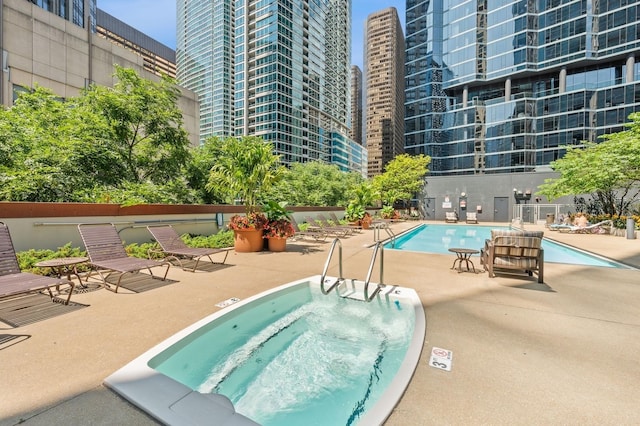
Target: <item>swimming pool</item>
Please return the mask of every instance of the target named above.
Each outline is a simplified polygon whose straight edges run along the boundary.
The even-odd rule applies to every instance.
[[[105,384],[157,419],[169,424],[210,423],[213,417],[222,426],[226,417],[235,424],[288,425],[313,424],[320,425],[381,424],[391,412],[406,388],[417,365],[425,334],[424,311],[415,290],[387,285],[371,303],[338,296],[336,292],[322,295],[318,275],[282,286],[233,305],[204,319],[173,336],[105,379]],[[357,299],[362,292],[352,292]],[[344,283],[341,294],[347,293]]]
[[[485,240],[490,238],[490,229],[510,229],[506,227],[502,228],[486,226],[470,225],[443,225],[423,224],[396,238],[395,243],[387,242],[384,249],[392,249],[433,253],[450,254],[447,249],[455,247],[479,250],[484,247]],[[617,262],[546,239],[542,241],[545,262],[616,268],[630,268]]]

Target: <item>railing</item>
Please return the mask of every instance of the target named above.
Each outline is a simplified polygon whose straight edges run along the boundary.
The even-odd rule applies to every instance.
[[[380,231],[384,229],[393,247],[395,247],[395,235],[392,230],[389,226],[387,222],[374,222],[372,225],[374,232],[373,234],[374,242],[378,242],[382,240],[380,236]]]
[[[343,276],[342,259],[342,245],[340,240],[336,238],[333,242],[330,248],[328,256],[321,276],[320,283],[322,293],[326,295],[328,294],[344,280]],[[336,245],[338,246],[339,250],[339,276],[333,284],[326,290],[324,289],[325,280],[331,259],[333,255]]]
[[[383,277],[384,249],[381,242],[379,242],[375,245],[369,269],[364,285],[364,297],[366,302],[369,302],[374,299],[381,289],[385,287],[383,281]],[[368,288],[374,266],[377,256],[379,249],[380,251],[380,281],[371,296],[368,295]]]
[[[515,204],[513,207],[512,216],[513,220],[518,219],[523,223],[536,224],[540,222],[545,222],[553,217],[553,221],[557,222],[561,215],[568,215],[571,211],[576,212],[575,204],[546,204],[532,203],[530,204]]]
[[[328,294],[342,283],[346,281],[343,276],[342,257],[342,244],[340,240],[336,238],[332,243],[320,280],[320,284],[321,292],[326,295]],[[368,302],[372,301],[376,296],[385,286],[383,282],[383,275],[384,271],[383,267],[384,259],[384,249],[381,241],[375,244],[367,276],[364,282],[364,300]],[[326,279],[329,266],[337,245],[338,249],[339,277],[325,289]],[[380,281],[371,295],[369,295],[369,285],[378,254],[380,252]],[[356,280],[351,280],[353,284]]]

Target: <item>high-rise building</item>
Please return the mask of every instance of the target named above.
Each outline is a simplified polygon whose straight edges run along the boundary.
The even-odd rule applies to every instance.
[[[343,154],[359,148],[349,139],[350,99],[350,42],[351,0],[303,0],[295,3],[285,0],[243,0],[215,2],[185,0],[178,3],[177,73],[179,82],[199,94],[201,105],[201,139],[220,134],[212,123],[225,122],[224,131],[238,136],[255,135],[273,143],[284,164],[317,160],[341,165],[352,164],[351,160],[343,162],[334,158],[334,142],[343,147],[337,150]],[[229,116],[233,121],[226,125]]]
[[[234,83],[234,0],[201,1],[195,0],[177,2],[177,43],[176,56],[177,78],[181,85],[197,93],[200,101],[200,141],[203,142],[207,137],[214,136],[226,137],[234,135],[234,99],[233,95]]]
[[[431,156],[430,173],[436,175],[531,172],[547,169],[550,162],[563,156],[567,146],[579,146],[585,141],[597,142],[600,135],[620,131],[631,112],[640,111],[640,12],[638,2],[613,0],[565,2],[554,0],[500,1],[489,4],[487,0],[459,1],[408,0],[406,13],[407,31],[406,64],[406,150],[412,154],[423,153]]]
[[[366,106],[366,145],[368,153],[368,176],[371,177],[383,173],[385,165],[396,156],[404,152],[404,36],[396,8],[388,8],[368,16],[366,24],[365,45],[365,70],[367,101]]]
[[[352,65],[351,70],[351,129],[350,136],[352,140],[363,146],[363,86],[363,77],[361,69],[356,65]]]

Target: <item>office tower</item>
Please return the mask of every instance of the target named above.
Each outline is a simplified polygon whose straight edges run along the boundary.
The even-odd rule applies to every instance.
[[[201,140],[218,132],[208,123],[218,117],[234,117],[228,128],[236,136],[255,135],[273,143],[284,164],[317,160],[337,164],[342,168],[350,168],[353,164],[352,151],[360,149],[349,137],[350,101],[350,30],[351,0],[305,0],[298,2],[283,0],[237,0],[222,6],[214,2],[186,0],[178,4],[178,25],[177,54],[178,80],[201,96]]]
[[[123,22],[102,10],[98,8],[97,13],[97,24],[96,33],[109,41],[135,53],[143,58],[143,68],[159,76],[165,74],[173,78],[176,78],[175,51],[154,39]]]
[[[226,137],[234,135],[234,101],[233,97],[234,77],[234,0],[203,1],[195,0],[186,0],[177,2],[177,44],[176,55],[177,79],[181,85],[193,91],[198,95],[200,103],[200,141],[203,142],[207,137],[214,136]]]
[[[350,136],[352,140],[362,145],[363,145],[363,136],[362,132],[363,124],[363,78],[361,69],[356,65],[352,65],[351,70],[351,129]]]
[[[439,175],[530,172],[548,170],[548,164],[564,155],[567,146],[579,146],[585,141],[597,142],[600,135],[620,131],[629,114],[640,109],[640,64],[637,59],[640,46],[640,15],[637,2],[603,1],[562,2],[554,0],[501,1],[489,6],[487,0],[455,1],[407,0],[406,99],[406,151],[431,155],[430,175]]]
[[[370,177],[383,173],[385,165],[396,156],[404,152],[404,37],[396,8],[388,8],[368,16],[366,25],[365,46],[365,71],[367,100],[366,109],[366,143],[368,154],[368,176]]]

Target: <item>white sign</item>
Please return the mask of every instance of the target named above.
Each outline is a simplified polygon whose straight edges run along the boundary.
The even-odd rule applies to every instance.
[[[447,209],[452,207],[452,203],[450,202],[446,202],[446,201],[442,203],[442,207],[443,209]]]
[[[441,369],[447,371],[451,371],[452,361],[452,352],[448,350],[436,347],[433,347],[431,353],[429,364],[430,366]]]
[[[223,308],[238,302],[241,299],[233,297],[222,302],[216,304],[215,306],[221,308]]]

